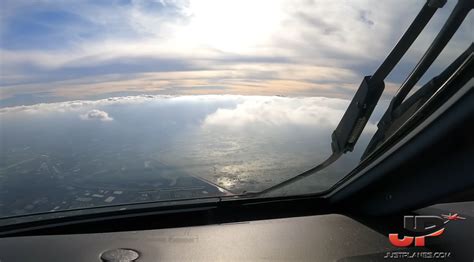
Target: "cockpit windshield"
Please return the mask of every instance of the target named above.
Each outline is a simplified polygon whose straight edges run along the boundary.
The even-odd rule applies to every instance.
[[[377,124],[393,104],[391,100],[455,8],[456,1],[371,1],[251,1],[164,0],[160,1],[113,1],[107,4],[93,1],[2,1],[0,15],[0,219],[104,206],[237,196],[256,197],[279,184],[273,195],[313,194],[328,190],[345,176],[384,139],[374,141],[373,134],[386,132]],[[473,17],[466,14],[459,28],[428,70],[406,91],[412,93],[454,61],[473,41]],[[419,31],[410,42],[414,45],[393,70],[385,71],[380,79],[373,74],[414,20]],[[314,175],[308,175],[284,189],[286,182],[323,162],[333,153],[339,153]],[[378,93],[370,98],[361,88],[365,83],[369,94]],[[418,18],[419,10],[425,10],[424,17]]]

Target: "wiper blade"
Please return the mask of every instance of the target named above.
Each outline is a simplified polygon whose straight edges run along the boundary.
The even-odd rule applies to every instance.
[[[258,196],[279,189],[313,174],[325,168],[334,162],[342,155],[348,152],[352,152],[356,143],[381,96],[385,86],[383,81],[393,69],[416,39],[437,10],[439,8],[443,7],[447,0],[428,0],[417,15],[414,20],[393,49],[373,75],[369,76],[365,76],[338,125],[332,134],[332,141],[331,143],[332,153],[330,157],[320,164],[294,177],[259,192],[253,193],[246,193],[245,196]]]
[[[389,106],[384,114],[378,124],[378,130],[370,142],[362,156],[362,159],[366,158],[379,145],[387,138],[391,126],[397,119],[396,113],[400,108],[403,102],[409,93],[418,81],[425,73],[442,51],[474,6],[474,2],[471,0],[459,0],[446,22],[421,59],[410,74],[403,83],[390,103]],[[439,86],[438,82],[445,75],[449,75],[450,68],[448,68],[446,73],[439,76],[438,80],[434,79],[430,81],[433,86]],[[457,68],[454,64],[451,68]],[[461,57],[458,62],[463,60]],[[470,48],[468,48],[467,53]]]

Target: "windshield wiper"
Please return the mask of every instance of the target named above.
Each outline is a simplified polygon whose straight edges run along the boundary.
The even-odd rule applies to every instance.
[[[363,154],[361,159],[364,159],[380,145],[385,139],[389,137],[393,130],[393,125],[399,118],[400,114],[407,106],[403,105],[406,97],[418,81],[424,74],[439,55],[457,30],[473,7],[474,3],[472,0],[459,0],[446,22],[421,59],[410,74],[403,83],[391,101],[387,109],[378,124],[378,129]],[[469,50],[472,50],[472,44],[457,60],[442,73],[427,83],[422,89],[427,89],[436,90],[445,82],[447,77],[451,75],[453,70],[457,68],[462,61],[470,54]]]
[[[332,154],[322,163],[298,175],[259,192],[249,193],[244,194],[247,196],[256,196],[263,195],[286,186],[313,174],[325,168],[334,162],[342,155],[348,152],[352,152],[356,143],[381,96],[385,86],[384,81],[388,75],[398,63],[439,8],[443,7],[447,0],[427,0],[427,1],[404,34],[393,49],[373,75],[364,77],[352,100],[335,130],[332,134],[332,143],[331,141]]]

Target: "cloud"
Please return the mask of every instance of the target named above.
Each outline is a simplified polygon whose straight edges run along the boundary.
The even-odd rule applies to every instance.
[[[369,17],[369,16],[371,13],[371,11],[361,10],[359,12],[359,19],[363,22],[370,26],[371,26],[375,24],[374,21],[372,21]]]
[[[83,120],[93,120],[108,121],[112,121],[113,119],[113,118],[109,116],[107,112],[95,109],[93,109],[84,114],[81,114],[80,117]]]
[[[158,72],[135,74],[114,74],[102,76],[90,76],[86,78],[57,81],[48,85],[47,90],[49,95],[73,99],[85,99],[100,98],[107,94],[121,93],[127,95],[141,94],[145,93],[152,94],[186,95],[193,94],[229,94],[262,95],[309,96],[320,96],[344,98],[350,98],[357,86],[350,83],[359,82],[359,77],[350,70],[342,68],[320,67],[316,66],[281,63],[264,64],[266,63],[238,64],[233,63],[221,68],[214,66],[208,70],[199,70],[164,72]],[[17,94],[19,89],[28,94],[44,93],[43,83],[26,83],[4,88],[0,95],[0,99],[7,99]]]
[[[5,0],[0,13],[0,51],[2,60],[0,74],[0,99],[21,95],[48,92],[65,100],[88,99],[85,94],[101,95],[113,92],[131,92],[170,94],[270,94],[340,97],[351,97],[353,90],[348,86],[358,86],[363,76],[373,73],[397,41],[424,3],[416,1],[384,1],[370,0],[350,1],[266,0],[258,1],[240,0],[218,1],[211,0],[111,1],[106,4],[95,1],[43,1]],[[390,76],[389,82],[401,83],[419,58],[444,22],[455,1],[450,1],[436,15],[399,67]],[[472,13],[427,75],[432,77],[442,67],[453,60],[472,40]]]
[[[45,113],[51,113],[58,112],[62,113],[69,112],[81,112],[102,111],[98,109],[96,109],[113,105],[129,105],[131,104],[136,105],[144,103],[171,101],[210,101],[218,99],[226,101],[232,97],[241,97],[239,96],[215,96],[211,95],[193,96],[181,96],[159,95],[137,95],[135,96],[128,96],[110,97],[105,99],[91,100],[78,100],[50,103],[41,103],[25,106],[16,106],[0,108],[0,114],[17,113],[26,113],[30,114]],[[88,118],[87,113],[83,114]]]
[[[219,108],[213,113],[206,116],[202,123],[201,127],[205,129],[213,129],[220,130],[222,129],[238,131],[244,129],[247,131],[252,130],[278,130],[297,127],[314,129],[315,130],[331,130],[337,126],[349,103],[349,100],[333,98],[319,97],[288,97],[266,96],[229,96],[237,101],[235,107],[229,108]],[[378,119],[368,122],[364,130],[365,133],[371,133],[375,132],[377,128],[376,124],[385,108],[386,101],[384,99],[374,112],[374,116],[376,115]]]
[[[228,109],[220,109],[206,117],[203,123],[203,127],[229,127],[236,128],[248,126],[262,125],[279,126],[293,125],[327,127],[334,127],[338,123],[348,104],[348,100],[336,99],[332,99],[321,97],[291,98],[285,97],[247,97],[234,108]]]

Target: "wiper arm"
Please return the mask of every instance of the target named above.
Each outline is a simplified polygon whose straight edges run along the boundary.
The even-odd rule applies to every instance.
[[[352,152],[357,141],[380,98],[385,86],[383,81],[393,69],[416,39],[437,10],[439,8],[443,7],[447,0],[428,0],[413,21],[407,30],[387,57],[372,76],[365,76],[338,125],[332,134],[332,141],[331,143],[332,153],[330,157],[320,164],[296,176],[264,190],[256,193],[247,193],[246,195],[258,196],[279,189],[313,174],[325,168],[334,162],[342,155],[348,152]]]
[[[377,146],[388,136],[388,132],[391,126],[397,119],[396,113],[409,93],[417,82],[424,74],[439,55],[462,23],[468,14],[474,6],[474,2],[471,0],[459,0],[446,22],[421,59],[410,74],[403,83],[390,103],[389,106],[384,114],[378,124],[378,130],[370,142],[362,156],[362,159],[366,158],[370,153],[374,151]],[[434,80],[431,84],[436,84]],[[444,74],[448,75],[449,73]]]

